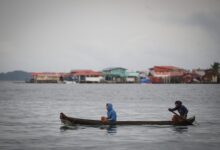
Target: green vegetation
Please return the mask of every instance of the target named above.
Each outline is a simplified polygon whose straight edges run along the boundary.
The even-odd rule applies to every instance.
[[[211,68],[216,75],[220,74],[219,73],[219,67],[220,63],[216,62],[214,62],[212,66],[211,64]]]

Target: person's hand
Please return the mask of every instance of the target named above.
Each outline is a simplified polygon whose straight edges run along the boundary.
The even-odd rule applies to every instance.
[[[170,108],[167,110],[172,112],[172,109]]]

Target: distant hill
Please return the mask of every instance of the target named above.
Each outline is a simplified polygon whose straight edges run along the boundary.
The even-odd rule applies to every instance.
[[[23,71],[12,71],[14,72],[0,73],[0,80],[11,81],[22,81],[20,80],[24,81],[31,78],[31,73],[30,73]]]

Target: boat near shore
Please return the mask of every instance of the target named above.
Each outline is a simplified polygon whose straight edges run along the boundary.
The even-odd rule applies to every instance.
[[[195,116],[192,117],[187,119],[187,120],[176,123],[175,123],[172,121],[116,121],[116,123],[112,124],[108,122],[104,123],[100,120],[83,119],[79,118],[70,117],[64,114],[65,113],[60,113],[60,118],[61,122],[65,125],[92,125],[90,126],[97,125],[179,125],[184,126],[189,125],[193,125],[193,123],[195,120]]]

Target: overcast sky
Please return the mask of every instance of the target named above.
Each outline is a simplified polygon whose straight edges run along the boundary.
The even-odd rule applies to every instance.
[[[171,65],[181,67],[188,69],[197,68],[208,68],[215,61],[220,62],[220,0],[59,0],[0,0],[0,72],[5,72],[14,70],[37,71],[54,71],[65,72],[74,69],[89,69],[100,70],[107,67],[113,67],[118,66],[127,68],[131,70],[146,70],[155,65]]]

